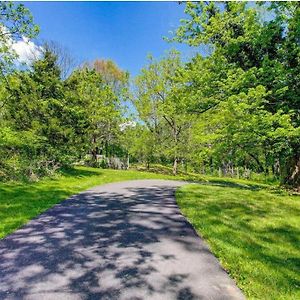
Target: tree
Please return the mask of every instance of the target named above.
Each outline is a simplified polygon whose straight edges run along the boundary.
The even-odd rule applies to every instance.
[[[68,91],[68,97],[77,103],[76,105],[84,111],[86,123],[84,126],[86,129],[87,144],[93,158],[93,164],[96,164],[97,160],[97,156],[102,150],[109,157],[109,145],[113,143],[118,133],[118,126],[120,122],[120,117],[119,100],[112,90],[104,81],[100,75],[93,70],[84,68],[73,72],[66,82],[66,87]]]
[[[84,64],[84,67],[93,70],[97,73],[101,75],[103,82],[109,86],[112,90],[120,99],[127,95],[128,83],[129,77],[129,73],[120,69],[112,60],[96,59],[95,61]]]
[[[16,56],[16,54],[11,47],[13,42],[24,37],[28,38],[32,38],[36,36],[39,31],[38,26],[33,24],[33,18],[29,10],[22,4],[18,4],[11,2],[0,2],[0,67],[1,77],[5,76],[10,69]]]
[[[60,70],[60,73],[63,80],[67,78],[75,68],[77,65],[75,58],[71,55],[70,51],[57,42],[51,41],[47,41],[43,44],[43,48],[48,51],[54,54],[56,57],[57,64]]]
[[[1,155],[0,168],[0,177],[5,178],[12,178],[22,169],[25,159],[21,160],[19,155],[22,153],[23,158],[27,158],[26,164],[31,154],[39,147],[40,139],[34,135],[33,131],[16,131],[12,124],[12,120],[7,119],[8,109],[7,104],[12,101],[12,89],[11,85],[15,84],[15,79],[11,83],[8,77],[13,70],[14,62],[18,55],[12,50],[12,44],[16,41],[24,37],[29,38],[35,37],[38,32],[38,27],[33,22],[32,16],[27,8],[22,4],[16,4],[12,2],[0,2],[0,87],[1,91],[0,96],[0,151]]]
[[[32,71],[28,72],[24,71],[17,72],[9,79],[15,82],[11,89],[12,99],[7,105],[8,117],[13,121],[13,125],[16,130],[29,131],[33,130],[37,136],[43,137],[44,141],[43,145],[40,151],[45,160],[54,165],[60,161],[59,152],[59,146],[65,145],[67,137],[67,130],[65,131],[62,125],[64,121],[63,115],[65,111],[63,103],[63,95],[62,86],[59,79],[60,74],[55,63],[55,57],[50,52],[46,52],[43,59],[39,60],[34,63]]]
[[[250,106],[245,110],[243,100],[235,100],[235,106],[231,109],[240,110],[244,113],[260,115],[260,123],[255,126],[255,115],[252,119],[253,123],[246,118],[236,128],[240,131],[249,132],[248,127],[254,130],[250,136],[254,137],[256,131],[257,137],[253,139],[254,148],[261,148],[265,155],[265,160],[280,160],[282,181],[296,187],[300,185],[299,139],[299,98],[299,59],[300,55],[299,38],[299,3],[283,3],[263,4],[275,16],[269,20],[264,19],[255,6],[250,7],[244,2],[230,2],[218,4],[198,2],[199,3],[187,3],[186,12],[189,16],[178,29],[174,40],[187,43],[191,46],[210,45],[214,50],[211,56],[222,57],[227,66],[224,78],[226,83],[223,95],[225,103],[217,101],[216,107],[222,114],[222,110],[235,96],[239,99],[245,95],[252,95],[250,101],[255,101],[259,111],[255,110]],[[248,148],[249,143],[241,138],[238,143],[242,149]],[[256,97],[252,92],[257,91],[259,96],[260,86],[265,89],[263,97]],[[255,143],[259,136],[263,139],[263,145]],[[202,89],[206,90],[210,83],[206,82],[202,85]],[[223,123],[224,128],[229,128],[230,123]],[[257,126],[260,124],[268,124],[265,126]]]
[[[161,154],[173,160],[173,174],[176,175],[179,161],[184,157],[184,151],[182,147],[186,142],[183,138],[185,130],[189,127],[190,121],[186,108],[186,98],[182,97],[178,92],[178,86],[182,82],[176,79],[182,67],[179,55],[177,51],[171,51],[167,56],[160,61],[155,61],[151,56],[149,59],[149,64],[146,68],[142,69],[141,73],[136,79],[136,94],[133,103],[137,110],[139,117],[145,124],[150,132],[155,136],[154,140],[160,145],[160,150]]]

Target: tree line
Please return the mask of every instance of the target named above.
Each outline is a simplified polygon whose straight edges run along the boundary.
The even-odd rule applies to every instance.
[[[286,184],[299,187],[300,183],[300,79],[300,2],[280,2],[249,4],[242,2],[227,2],[223,3],[207,2],[188,2],[185,8],[187,18],[181,21],[181,25],[169,41],[185,43],[199,50],[205,47],[210,50],[203,56],[200,51],[186,64],[181,61],[178,53],[172,51],[159,62],[150,57],[149,63],[136,79],[136,96],[134,101],[141,121],[143,134],[138,134],[137,139],[142,146],[133,148],[134,153],[146,157],[148,161],[165,160],[173,160],[173,171],[176,175],[179,160],[197,171],[214,169],[226,173],[236,173],[251,170],[259,173],[272,174]]]
[[[122,117],[122,96],[128,84],[128,74],[118,68],[113,61],[97,60],[84,64],[69,71],[70,60],[66,53],[52,43],[46,43],[42,46],[43,50],[42,57],[32,60],[31,66],[22,66],[16,63],[17,55],[11,48],[12,39],[18,39],[24,36],[34,38],[38,33],[38,27],[34,24],[30,12],[21,4],[15,4],[11,2],[2,2],[0,6],[1,14],[1,85],[0,111],[1,115],[0,124],[1,128],[0,137],[0,176],[2,180],[26,178],[32,180],[47,175],[53,174],[57,169],[83,161],[93,166],[97,165],[96,156],[104,152],[109,156],[112,145],[117,144],[117,138]],[[90,158],[84,159],[89,152]]]
[[[33,62],[32,66],[23,70],[13,67],[14,56],[5,45],[8,31],[32,37],[38,33],[32,22],[29,11],[22,6],[5,3],[1,6],[2,15],[1,56],[1,126],[0,149],[1,153],[0,170],[2,178],[10,178],[18,174],[38,175],[60,167],[78,162],[90,152],[91,164],[97,165],[97,155],[125,157],[149,167],[153,162],[172,166],[174,175],[178,172],[179,166],[187,171],[210,173],[216,172],[220,175],[247,175],[250,171],[276,177],[284,184],[299,188],[300,184],[300,2],[279,2],[250,4],[245,2],[189,2],[185,4],[186,17],[175,33],[167,42],[188,43],[197,53],[188,61],[183,61],[176,50],[172,50],[159,60],[150,56],[147,64],[130,85],[128,73],[121,70],[113,62],[100,60],[77,67],[63,79],[58,62],[58,55],[46,47],[42,58]],[[16,27],[10,22],[4,22],[11,19],[18,20]],[[125,101],[133,103],[131,108],[126,110]],[[136,126],[125,126],[129,123],[134,120]]]

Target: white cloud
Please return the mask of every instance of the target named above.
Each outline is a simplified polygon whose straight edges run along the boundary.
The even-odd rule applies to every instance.
[[[33,61],[38,59],[42,57],[43,50],[43,46],[38,46],[27,38],[23,36],[22,40],[16,41],[11,44],[11,48],[15,51],[18,56],[17,61],[21,63],[26,63],[24,64],[30,65]]]

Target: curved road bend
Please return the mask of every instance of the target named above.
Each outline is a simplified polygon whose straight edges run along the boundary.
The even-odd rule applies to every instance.
[[[220,265],[207,246],[181,214],[176,204],[174,195],[176,188],[184,182],[157,180],[139,180],[104,185],[89,190],[74,196],[53,207],[14,233],[0,241],[0,299],[41,299],[45,300],[70,299],[163,299],[208,299],[212,300],[245,299],[241,292]]]

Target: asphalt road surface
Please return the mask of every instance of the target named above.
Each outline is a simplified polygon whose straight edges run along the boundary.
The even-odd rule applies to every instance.
[[[11,235],[0,241],[0,299],[35,299],[42,300],[73,299],[126,299],[130,300],[147,299],[180,299],[184,300],[197,299],[223,300],[228,299],[246,299],[209,250],[207,246],[181,214],[175,202],[175,189],[185,183],[181,182],[160,180],[139,180],[104,185],[89,190],[74,196],[53,207]]]

